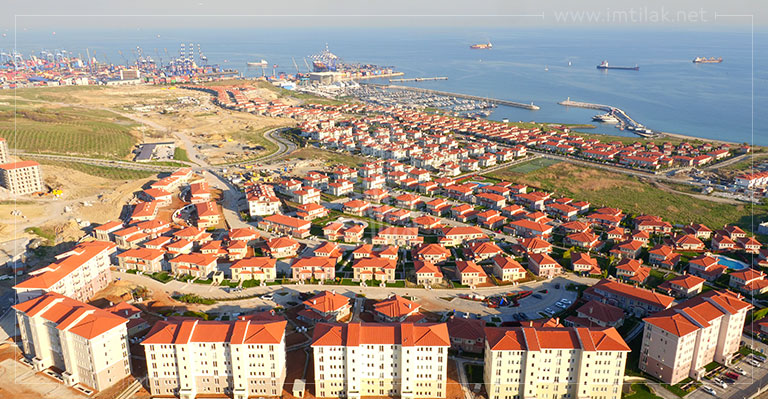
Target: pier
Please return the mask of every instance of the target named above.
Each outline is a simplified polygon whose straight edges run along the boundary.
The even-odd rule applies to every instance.
[[[344,81],[365,80],[370,79],[376,79],[403,76],[405,72],[394,72],[390,73],[382,74],[360,75],[343,76],[342,79]]]
[[[368,83],[363,84],[389,89],[395,89],[412,91],[437,95],[461,98],[479,101],[485,101],[485,102],[531,110],[539,110],[540,107],[532,103],[529,104],[485,97],[464,94],[428,89],[407,86],[393,85],[387,85]]]
[[[414,82],[427,81],[444,80],[448,80],[448,78],[446,77],[425,77],[421,78],[412,78],[390,79],[389,81],[390,83],[395,82]]]
[[[573,101],[568,98],[567,100],[557,103],[564,106],[570,106],[582,108],[595,109],[604,111],[610,113],[620,120],[622,124],[626,126],[629,130],[642,137],[655,137],[659,135],[659,133],[646,128],[641,124],[630,117],[626,112],[619,108],[607,105],[590,103],[585,102]]]

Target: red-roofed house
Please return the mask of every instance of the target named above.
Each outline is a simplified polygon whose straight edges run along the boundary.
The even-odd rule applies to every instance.
[[[528,268],[535,276],[546,278],[552,278],[563,273],[563,269],[561,265],[550,256],[548,254],[542,253],[537,254],[528,254]]]

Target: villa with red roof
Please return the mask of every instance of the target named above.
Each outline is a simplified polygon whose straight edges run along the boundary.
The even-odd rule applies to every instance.
[[[269,231],[277,232],[291,235],[300,238],[306,238],[310,233],[311,222],[279,214],[267,216],[258,223],[259,228]]]
[[[236,281],[255,280],[259,280],[263,282],[272,281],[276,280],[276,259],[268,257],[251,257],[238,260],[231,265],[230,268],[231,279]]]
[[[119,254],[117,256],[120,268],[124,270],[136,270],[151,274],[162,271],[166,269],[165,254],[165,250],[145,248],[136,248],[134,249],[130,249]]]
[[[352,267],[353,271],[353,280],[358,281],[376,280],[383,282],[390,282],[395,280],[395,273],[397,265],[397,260],[390,259],[379,257],[372,257],[368,258],[362,258],[353,263]]]
[[[350,303],[350,298],[330,291],[324,291],[303,302],[305,308],[299,312],[299,318],[313,324],[319,322],[339,321],[350,315],[352,307]]]
[[[394,295],[382,301],[377,302],[373,306],[374,315],[376,319],[382,322],[393,323],[398,323],[407,322],[416,323],[424,320],[424,316],[419,313],[420,305],[417,303],[397,295]]]
[[[747,268],[743,270],[734,271],[729,274],[729,287],[751,296],[762,294],[768,291],[768,280],[766,280],[765,275],[762,271],[752,268]]]
[[[443,280],[443,275],[439,267],[438,267],[433,263],[429,261],[414,260],[414,266],[417,285],[430,286],[434,284],[440,284]]]
[[[413,258],[416,260],[421,260],[433,263],[439,263],[445,261],[451,256],[451,252],[442,245],[433,243],[431,244],[422,244],[415,247],[412,251]]]
[[[386,227],[378,232],[378,233],[372,240],[372,244],[379,245],[412,246],[423,242],[423,237],[420,237],[418,233],[418,228],[412,227]]]
[[[292,280],[297,281],[304,281],[312,279],[319,280],[333,280],[335,277],[335,273],[336,259],[324,257],[306,257],[294,259],[291,265],[291,270]]]
[[[473,261],[462,261],[456,261],[457,277],[462,285],[471,286],[476,286],[479,284],[483,284],[487,282],[487,275],[483,269]]]
[[[710,282],[714,281],[722,275],[727,269],[727,267],[719,263],[719,260],[709,254],[704,254],[688,260],[688,272],[693,275],[703,278]]]
[[[616,277],[629,283],[640,284],[644,284],[650,275],[650,268],[642,265],[642,262],[634,259],[623,259],[616,265]]]
[[[589,275],[598,275],[602,274],[602,270],[599,266],[597,259],[593,258],[588,253],[576,252],[571,253],[571,266],[572,270],[576,273],[581,273]]]
[[[656,288],[665,292],[669,295],[679,298],[689,298],[699,294],[702,291],[705,280],[703,278],[688,274],[684,274],[673,278],[664,282]]]
[[[504,256],[500,254],[495,256],[493,259],[493,273],[500,281],[511,282],[522,280],[526,277],[527,273],[523,266],[512,257]]]
[[[471,241],[484,239],[488,237],[484,234],[480,228],[473,226],[461,226],[457,227],[446,227],[440,232],[441,236],[439,240],[440,243],[447,246],[457,246]]]
[[[528,268],[535,276],[546,278],[553,278],[563,273],[563,268],[559,263],[546,253],[536,253],[532,254],[528,254]]]
[[[217,270],[217,256],[212,254],[192,253],[188,254],[182,254],[177,256],[169,261],[173,273],[177,275],[189,275],[204,279],[206,278]]]

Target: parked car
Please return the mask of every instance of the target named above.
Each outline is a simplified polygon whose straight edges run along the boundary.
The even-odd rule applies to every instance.
[[[273,294],[269,293],[261,296],[261,299],[268,300],[273,300]]]
[[[746,375],[746,373],[742,368],[738,367],[733,367],[733,370],[738,374],[744,376],[742,375]]]
[[[767,362],[766,361],[766,357],[759,355],[753,353],[753,354],[750,355],[752,358],[761,363]]]
[[[761,364],[755,360],[751,358],[748,358],[746,361],[748,364],[754,367],[760,367]]]
[[[551,316],[554,315],[555,311],[552,308],[548,307],[544,309],[544,313]]]
[[[543,296],[541,294],[535,293],[536,294],[532,294],[532,297],[539,299],[543,299]]]
[[[723,374],[725,375],[725,376],[734,380],[737,380],[739,377],[740,376],[736,373],[732,371],[730,371]]]
[[[571,300],[566,298],[562,298],[560,301],[564,303],[569,304],[569,305],[573,303],[572,302]]]
[[[561,302],[557,302],[559,303],[556,303],[556,306],[562,309],[565,309],[569,306],[566,304]]]
[[[716,396],[716,391],[711,387],[704,385],[703,387],[702,385],[702,390],[711,395]]]
[[[712,381],[715,385],[724,388],[722,389],[726,389],[727,388],[727,384],[721,379],[719,377],[715,377]]]

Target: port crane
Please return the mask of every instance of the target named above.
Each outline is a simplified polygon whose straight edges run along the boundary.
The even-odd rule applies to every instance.
[[[299,68],[296,62],[294,57],[292,57],[292,59],[294,66],[296,70],[297,76],[300,73]]]
[[[303,58],[303,60],[307,69],[307,73],[310,73],[311,71],[311,69],[306,59],[307,58]]]
[[[118,50],[118,53],[123,60],[126,66],[127,64],[128,66],[128,61],[126,57],[124,56],[122,51],[120,50]],[[106,57],[106,52],[105,55]]]

